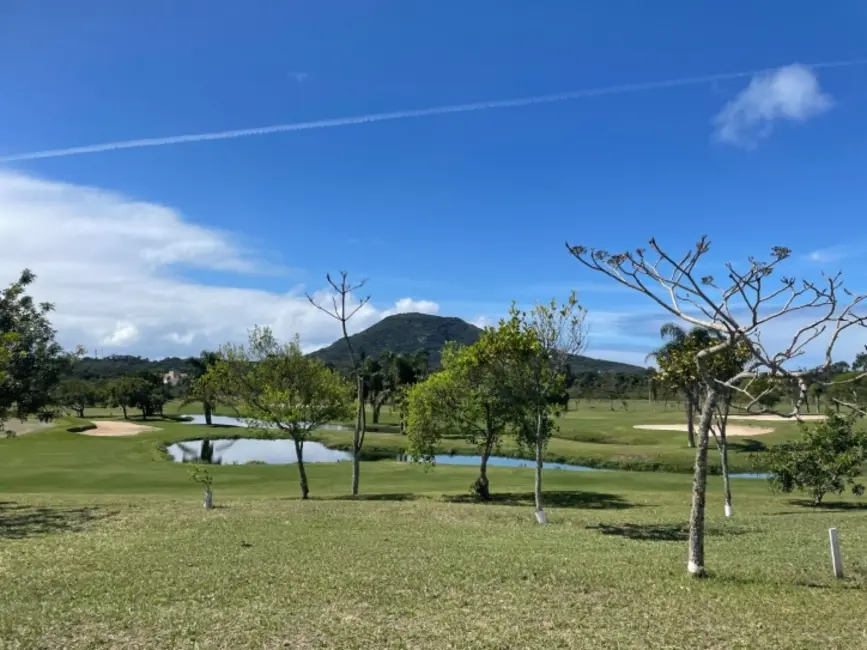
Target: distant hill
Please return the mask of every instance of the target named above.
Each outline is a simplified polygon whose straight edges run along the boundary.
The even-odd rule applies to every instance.
[[[441,351],[447,341],[456,341],[463,345],[470,345],[478,339],[481,329],[458,318],[414,313],[407,313],[387,317],[369,328],[350,337],[356,351],[363,351],[368,357],[377,358],[386,350],[399,354],[411,354],[422,348],[427,353],[430,367],[439,367]],[[84,357],[73,367],[72,376],[83,379],[110,379],[146,370],[162,373],[172,370],[188,373],[192,371],[188,359],[173,357],[157,360],[128,355],[112,355],[100,358]],[[575,356],[571,364],[573,373],[594,371],[599,372],[636,373],[645,371],[641,367],[582,356]],[[345,343],[342,339],[310,354],[342,370],[348,370],[349,361]]]
[[[397,354],[411,354],[422,348],[427,352],[431,368],[439,367],[441,351],[447,341],[456,341],[465,346],[475,342],[481,333],[481,329],[458,318],[414,313],[405,313],[387,317],[365,330],[349,337],[357,353],[362,351],[369,357],[378,358],[383,352],[390,351]],[[644,372],[644,368],[628,364],[591,358],[584,356],[573,356],[571,366],[574,373],[593,371],[631,373]],[[348,369],[349,361],[345,341],[339,340],[330,345],[310,354],[338,368]]]

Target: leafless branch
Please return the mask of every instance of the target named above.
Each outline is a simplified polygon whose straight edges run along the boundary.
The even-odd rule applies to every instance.
[[[797,281],[783,276],[780,287],[769,287],[768,282],[778,266],[792,254],[788,248],[773,247],[766,262],[750,257],[746,270],[737,270],[732,263],[725,264],[728,286],[720,286],[711,275],[699,276],[698,267],[711,246],[707,237],[702,237],[693,248],[680,257],[671,256],[652,238],[649,243],[650,257],[645,249],[620,253],[566,244],[568,250],[583,265],[647,296],[670,314],[686,322],[722,335],[721,343],[696,354],[696,361],[701,372],[709,356],[741,342],[748,347],[752,360],[743,371],[730,380],[709,379],[720,386],[732,390],[748,400],[747,411],[751,413],[775,413],[784,417],[799,417],[800,409],[807,397],[808,381],[832,365],[832,352],[841,334],[849,328],[867,326],[867,314],[857,314],[856,309],[867,299],[867,295],[853,295],[843,287],[841,273],[823,277],[823,282]],[[762,341],[761,329],[769,323],[797,313],[811,313],[809,322],[797,330],[783,350],[770,353]],[[761,400],[771,389],[766,387],[758,393],[751,388],[759,378],[775,379],[790,384],[797,389],[797,398],[791,412],[778,412],[761,404]],[[823,366],[811,371],[793,370],[786,365],[805,353],[807,347],[830,330],[831,334],[826,347]]]
[[[340,270],[340,281],[335,281],[329,272],[325,277],[334,292],[331,296],[332,308],[328,309],[317,302],[309,293],[305,294],[309,302],[319,310],[340,322],[343,337],[347,344],[353,369],[358,373],[358,362],[347,331],[347,323],[370,299],[369,295],[359,300],[357,305],[349,311],[347,303],[354,297],[355,292],[365,286],[367,279],[362,280],[355,284],[349,282],[348,272]]]

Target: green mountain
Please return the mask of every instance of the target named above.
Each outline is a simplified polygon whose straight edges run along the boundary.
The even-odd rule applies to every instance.
[[[475,342],[481,333],[481,329],[458,318],[414,313],[405,313],[387,317],[369,328],[350,337],[353,347],[357,353],[364,352],[368,357],[377,358],[384,352],[389,351],[398,354],[411,354],[422,348],[427,353],[430,367],[439,367],[441,351],[447,341],[455,341],[466,346]],[[588,371],[631,373],[644,372],[644,368],[628,364],[596,359],[584,356],[574,356],[571,361],[572,370],[575,374]],[[345,342],[341,339],[326,347],[310,354],[340,369],[347,369],[349,365],[348,353]]]

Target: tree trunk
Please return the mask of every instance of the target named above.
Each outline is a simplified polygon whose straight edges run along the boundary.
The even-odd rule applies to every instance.
[[[486,501],[491,499],[489,486],[489,482],[487,474],[487,465],[490,454],[490,450],[486,448],[481,457],[479,476],[473,485],[473,490],[477,497]]]
[[[535,457],[536,463],[534,489],[535,508],[537,512],[543,511],[542,492],[543,451],[542,414],[537,413],[535,448]]]
[[[365,412],[365,402],[363,398],[363,379],[359,376],[357,383],[357,406],[356,421],[353,438],[352,476],[351,491],[351,496],[357,496],[359,492],[360,471],[361,449],[364,433],[366,413]]]
[[[380,412],[382,404],[374,400],[372,403],[372,420],[373,424],[379,424]]]
[[[203,407],[205,422],[207,426],[212,426],[212,404],[208,401],[203,401]]]
[[[304,500],[308,499],[309,491],[309,486],[303,459],[303,441],[293,440],[296,452],[300,486],[301,492],[301,499]]]
[[[204,500],[203,505],[204,509],[209,510],[213,508],[213,493],[209,487],[204,487]]]
[[[685,406],[687,421],[687,426],[688,448],[696,448],[695,431],[694,423],[695,417],[696,405],[694,399],[694,395],[687,389],[686,394]]]
[[[125,405],[121,405],[122,410],[124,419],[128,419],[127,408]]]
[[[706,573],[704,562],[704,533],[707,475],[707,463],[709,432],[717,395],[715,387],[711,386],[707,390],[699,424],[699,432],[695,463],[692,504],[690,520],[688,564],[688,572],[697,577],[704,577]]]
[[[84,407],[75,408],[74,406],[74,410],[76,411],[77,415],[80,419],[84,417]]]
[[[733,514],[733,510],[730,481],[728,465],[727,446],[724,429],[720,431],[720,442],[721,464],[724,485],[725,509],[725,516],[730,518]]]

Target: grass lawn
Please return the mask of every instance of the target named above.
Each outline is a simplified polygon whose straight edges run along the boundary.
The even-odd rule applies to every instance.
[[[351,468],[346,463],[310,465],[312,501],[298,502],[297,472],[293,466],[214,466],[216,509],[206,513],[184,465],[168,463],[155,448],[159,441],[221,431],[169,422],[154,422],[164,430],[129,438],[95,438],[52,429],[0,442],[0,648],[224,649],[333,648],[517,649],[522,648],[867,648],[867,624],[862,615],[867,586],[867,516],[856,502],[843,498],[818,511],[769,492],[763,481],[742,479],[734,481],[735,519],[722,517],[721,480],[710,479],[707,551],[711,580],[697,581],[686,577],[686,533],[691,479],[688,475],[647,472],[545,472],[550,526],[536,526],[531,511],[532,470],[496,468],[490,471],[495,504],[469,504],[465,496],[476,468],[443,465],[432,470],[390,461],[363,463],[360,501],[347,500]],[[827,528],[840,529],[846,580],[832,579],[827,547]]]

